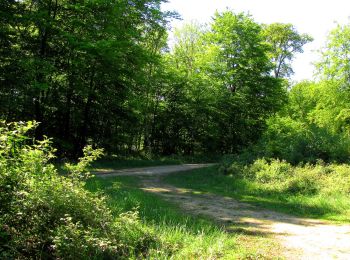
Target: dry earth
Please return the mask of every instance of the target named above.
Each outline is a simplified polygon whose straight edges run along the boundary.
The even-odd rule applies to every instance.
[[[224,197],[212,194],[201,194],[195,190],[178,188],[167,184],[162,181],[162,176],[172,173],[210,166],[209,164],[186,164],[188,165],[166,166],[152,167],[112,171],[108,170],[99,172],[99,177],[122,176],[141,176],[142,190],[158,194],[168,200],[176,203],[184,210],[192,214],[205,215],[219,222],[224,223],[228,231],[237,232],[247,232],[258,235],[272,235],[282,245],[284,253],[282,257],[289,259],[339,259],[350,260],[350,225],[337,225],[324,221],[303,218],[299,218],[268,210],[261,209],[246,203],[239,202],[229,197]]]

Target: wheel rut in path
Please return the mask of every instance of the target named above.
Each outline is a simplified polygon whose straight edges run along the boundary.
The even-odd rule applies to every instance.
[[[211,166],[208,164],[190,164],[186,165],[152,167],[113,171],[106,171],[99,177],[120,176],[140,176],[141,182],[141,189],[145,191],[157,194],[168,200],[177,204],[180,208],[189,213],[199,215],[204,215],[224,224],[228,232],[248,232],[254,235],[273,235],[283,248],[284,253],[283,257],[287,259],[350,259],[350,225],[337,225],[321,220],[299,218],[284,214],[268,210],[258,208],[250,204],[239,202],[231,198],[210,194],[202,194],[190,189],[178,188],[167,184],[162,181],[162,177],[167,174],[176,174],[176,172],[184,171]]]

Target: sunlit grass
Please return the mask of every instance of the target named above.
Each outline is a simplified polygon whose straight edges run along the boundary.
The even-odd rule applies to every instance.
[[[259,183],[249,180],[237,177],[223,175],[219,173],[217,167],[209,167],[211,168],[193,170],[191,173],[180,173],[166,176],[164,180],[178,187],[194,189],[203,192],[210,192],[221,195],[227,196],[265,208],[297,216],[315,218],[343,222],[350,222],[350,200],[348,196],[342,195],[308,195],[284,193],[266,189]]]
[[[140,218],[145,227],[150,229],[161,238],[161,242],[158,246],[158,250],[154,251],[152,257],[159,259],[250,259],[259,259],[259,257],[267,257],[272,248],[276,248],[276,244],[271,237],[266,237],[246,235],[239,232],[229,232],[225,231],[224,227],[203,216],[192,216],[184,213],[175,205],[162,199],[154,194],[148,193],[138,189],[138,178],[125,176],[105,179],[95,178],[87,182],[87,188],[92,191],[101,193],[107,196],[109,205],[116,217],[123,212],[138,210]],[[277,250],[275,256],[279,255]]]

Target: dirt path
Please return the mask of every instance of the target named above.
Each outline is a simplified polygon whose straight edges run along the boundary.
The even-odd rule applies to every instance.
[[[107,172],[100,177],[134,175],[141,176],[142,189],[146,191],[158,194],[166,199],[176,203],[184,210],[192,214],[206,215],[219,222],[224,223],[228,231],[236,231],[264,235],[273,235],[281,244],[285,248],[284,257],[287,259],[350,259],[350,225],[335,225],[322,221],[310,219],[299,218],[267,210],[259,209],[249,204],[239,202],[231,198],[210,194],[199,194],[195,190],[183,189],[168,185],[162,182],[162,176],[166,174],[210,166],[206,164],[192,164],[188,165],[168,166],[142,168]]]
[[[156,176],[173,173],[187,171],[200,168],[207,167],[214,165],[215,164],[183,164],[181,165],[172,165],[160,166],[148,167],[136,168],[116,170],[102,169],[98,169],[94,172],[91,173],[98,173],[100,177],[123,176]]]

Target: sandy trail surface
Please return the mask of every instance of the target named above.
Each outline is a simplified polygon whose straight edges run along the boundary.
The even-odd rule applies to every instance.
[[[289,259],[339,259],[350,260],[350,225],[336,225],[325,221],[295,217],[280,213],[255,207],[255,206],[237,201],[231,198],[210,194],[203,194],[194,190],[174,187],[163,182],[162,177],[167,174],[173,174],[209,166],[212,164],[188,164],[184,165],[151,167],[113,171],[99,171],[98,175],[103,178],[114,176],[139,176],[141,179],[141,188],[145,191],[157,194],[172,202],[176,203],[185,211],[191,214],[204,215],[209,217],[216,221],[225,225],[227,231],[249,233],[253,235],[272,235],[281,244],[284,258]]]

